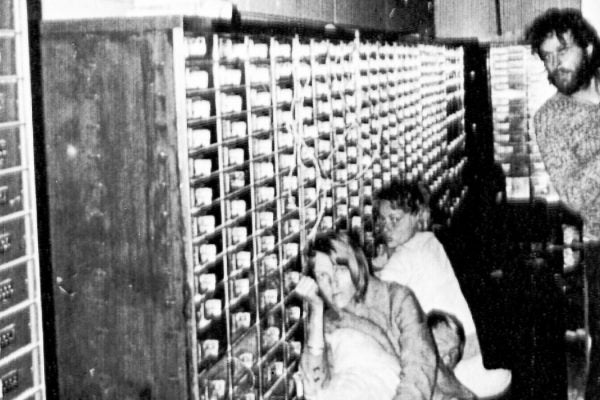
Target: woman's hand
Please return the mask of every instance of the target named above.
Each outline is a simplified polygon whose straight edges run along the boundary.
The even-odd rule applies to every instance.
[[[323,309],[323,301],[321,297],[318,292],[319,291],[318,286],[314,279],[307,276],[303,276],[300,280],[295,289],[296,294],[302,298],[303,300],[307,301],[312,309]]]
[[[323,325],[324,303],[318,292],[319,291],[317,283],[311,277],[303,276],[299,282],[295,289],[296,294],[304,300],[308,302],[310,310],[308,320],[308,334],[306,338],[305,346],[307,353],[317,357],[321,363],[325,346],[323,331]]]

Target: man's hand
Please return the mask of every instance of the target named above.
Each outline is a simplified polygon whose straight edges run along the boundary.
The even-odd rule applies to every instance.
[[[377,246],[376,253],[375,257],[371,260],[371,263],[374,271],[378,271],[382,270],[385,265],[386,265],[388,261],[387,246],[383,244]]]

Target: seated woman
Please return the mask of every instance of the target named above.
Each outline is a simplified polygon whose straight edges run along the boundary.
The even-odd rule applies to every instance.
[[[472,376],[478,375],[478,382],[473,382],[467,377],[462,382],[473,391],[474,386],[480,387],[481,377],[487,373],[491,381],[483,383],[488,388],[482,392],[474,391],[480,398],[496,391],[502,392],[509,384],[511,378],[510,371],[504,370],[486,371],[482,363],[481,353],[475,327],[471,313],[449,260],[442,245],[432,233],[420,231],[429,210],[421,190],[417,183],[407,183],[395,181],[385,187],[376,195],[377,219],[385,245],[385,250],[378,253],[372,263],[375,275],[385,281],[391,281],[407,286],[414,291],[416,297],[426,313],[434,309],[444,311],[455,316],[463,326],[466,338],[463,360],[457,365],[457,371],[465,371],[463,364],[469,366],[467,370],[473,370]]]
[[[325,233],[317,235],[310,245],[308,257],[311,271],[314,277],[303,277],[295,289],[296,293],[306,300],[309,306],[308,331],[301,363],[301,372],[305,398],[310,399],[344,400],[361,399],[385,400],[398,399],[470,399],[475,398],[439,360],[430,330],[424,315],[412,292],[406,287],[390,282],[383,282],[369,274],[367,261],[357,242],[346,234]]]

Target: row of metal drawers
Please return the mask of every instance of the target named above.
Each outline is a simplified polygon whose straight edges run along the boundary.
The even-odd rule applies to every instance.
[[[27,29],[27,3],[22,0],[0,0],[0,72],[0,399],[31,400],[44,398],[43,358],[39,285],[36,242],[35,199],[32,141],[30,114],[30,92]]]
[[[24,182],[32,177],[24,175],[22,166],[27,161],[22,158],[20,134],[22,127],[17,122],[16,83],[2,83],[0,87],[0,276],[0,399],[19,400],[43,398],[40,385],[41,352],[40,338],[33,338],[31,333],[39,328],[33,314],[35,307],[29,288],[29,283],[36,278],[29,276],[28,270],[33,256],[31,247],[28,248],[27,242],[33,242],[31,228],[26,230],[26,223],[31,225],[29,205],[25,204]]]
[[[33,399],[35,393],[31,390],[36,380],[34,376],[35,370],[33,366],[35,362],[39,363],[40,361],[35,359],[36,353],[30,351],[17,358],[10,363],[0,367],[0,389],[1,393],[0,397],[4,400],[20,399],[26,392],[30,392],[31,396],[26,396],[27,399]]]
[[[40,369],[35,367],[34,362],[39,364],[41,360],[34,360],[35,355],[40,353],[34,342],[39,343],[39,338],[32,338],[32,332],[36,323],[35,309],[30,288],[31,278],[29,272],[30,254],[28,254],[27,241],[32,239],[27,237],[26,223],[30,223],[30,214],[23,212],[22,175],[20,171],[13,174],[0,176],[0,216],[3,220],[0,224],[0,393],[0,399],[23,399],[36,398],[33,392],[30,397],[28,393],[34,389],[36,380],[33,375]]]
[[[34,387],[34,372],[40,368],[34,368],[34,362],[40,363],[41,360],[34,361],[33,356],[36,351],[36,343],[40,340],[32,337],[32,329],[36,319],[34,313],[36,312],[32,302],[29,298],[28,264],[25,262],[0,270],[0,399],[21,399],[23,395]],[[23,235],[24,219],[20,218],[8,224],[0,225],[0,230],[5,234],[15,235],[16,242],[24,242]],[[1,257],[14,259],[24,255],[24,246],[12,246],[4,253],[0,254]],[[32,397],[26,396],[24,398],[35,398],[32,393]]]

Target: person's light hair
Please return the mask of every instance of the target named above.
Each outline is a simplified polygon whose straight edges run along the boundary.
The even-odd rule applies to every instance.
[[[306,253],[308,261],[308,272],[314,276],[314,260],[317,252],[332,255],[335,250],[335,244],[336,242],[348,248],[355,257],[357,262],[355,266],[350,262],[346,265],[349,270],[352,281],[356,289],[354,299],[359,302],[363,301],[367,288],[369,280],[369,264],[356,234],[352,232],[340,231],[341,232],[329,231],[325,231],[317,234],[309,243]]]

